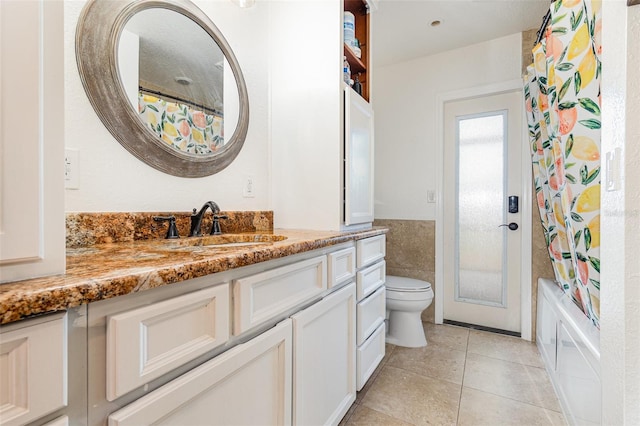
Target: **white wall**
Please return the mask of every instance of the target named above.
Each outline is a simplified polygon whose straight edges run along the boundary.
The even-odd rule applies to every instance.
[[[603,410],[602,425],[640,425],[640,261],[640,248],[638,241],[640,234],[640,135],[640,71],[640,6],[627,7],[623,0],[602,2],[603,30],[602,116],[603,120],[602,135],[603,167],[605,162],[606,154],[619,148],[621,156],[620,190],[612,191],[603,190],[611,172],[603,170],[603,183],[601,219],[601,355]]]
[[[157,171],[137,159],[122,147],[110,134],[99,119],[88,100],[78,74],[75,57],[75,32],[77,20],[85,1],[65,1],[65,102],[60,107],[65,109],[66,148],[79,149],[80,190],[65,190],[65,208],[67,212],[80,211],[187,211],[194,207],[200,207],[206,200],[214,200],[225,210],[261,210],[270,208],[269,202],[268,91],[268,18],[268,5],[259,0],[253,8],[241,9],[228,0],[198,0],[194,1],[211,19],[226,37],[242,68],[248,89],[250,106],[250,122],[246,141],[236,160],[220,173],[204,178],[179,178]],[[246,174],[253,177],[256,198],[242,198],[242,183]]]
[[[383,219],[436,220],[436,203],[427,204],[427,190],[437,190],[436,162],[441,160],[436,157],[436,121],[437,111],[436,96],[443,93],[517,79],[521,77],[521,33],[410,61],[374,69],[374,90],[376,171],[375,188],[375,218]]]

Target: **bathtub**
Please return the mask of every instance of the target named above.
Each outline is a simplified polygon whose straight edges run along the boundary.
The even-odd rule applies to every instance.
[[[567,421],[571,425],[601,425],[601,391],[599,331],[563,292],[556,283],[548,279],[539,279],[538,284],[536,341]]]

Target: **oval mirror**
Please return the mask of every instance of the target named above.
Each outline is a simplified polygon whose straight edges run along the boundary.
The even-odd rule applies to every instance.
[[[189,0],[158,1],[154,0],[90,0],[85,6],[79,19],[76,35],[76,55],[81,79],[91,103],[101,120],[114,137],[131,153],[154,168],[176,176],[199,177],[214,174],[229,165],[240,151],[247,133],[249,111],[247,90],[238,62],[222,34],[206,15]]]

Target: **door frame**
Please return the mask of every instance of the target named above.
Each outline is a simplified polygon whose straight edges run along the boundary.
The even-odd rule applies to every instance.
[[[435,275],[435,321],[438,325],[443,323],[444,299],[444,245],[443,224],[444,214],[442,198],[444,181],[443,174],[444,148],[444,107],[446,102],[465,100],[483,96],[495,95],[515,91],[523,92],[523,82],[519,79],[515,79],[497,83],[459,90],[440,93],[436,95],[436,133],[437,137],[436,150],[436,179],[437,191],[439,195],[436,199]],[[532,257],[531,243],[532,219],[532,174],[525,171],[531,170],[531,157],[528,149],[522,149],[521,157],[523,174],[520,206],[522,214],[521,225],[522,232],[521,253],[521,339],[532,341],[532,271],[531,267]],[[523,101],[521,110],[522,118],[522,134],[523,142],[527,140],[528,136]]]

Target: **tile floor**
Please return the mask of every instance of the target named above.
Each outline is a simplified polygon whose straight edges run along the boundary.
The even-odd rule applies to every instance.
[[[343,426],[377,425],[566,425],[557,399],[535,344],[517,338],[452,326],[424,323],[428,347],[412,349],[387,344],[385,357],[367,384],[359,394],[354,404],[341,422]]]

